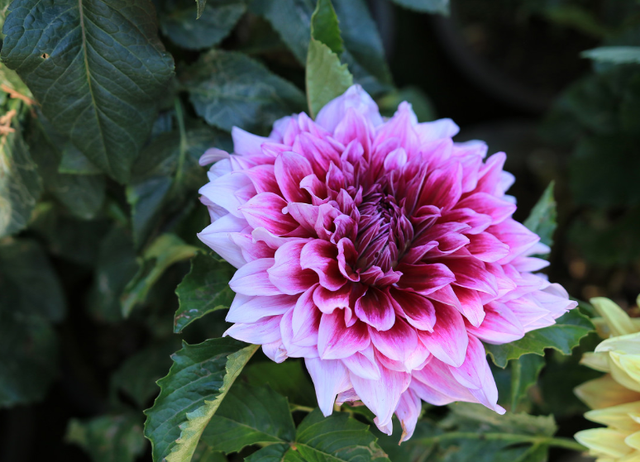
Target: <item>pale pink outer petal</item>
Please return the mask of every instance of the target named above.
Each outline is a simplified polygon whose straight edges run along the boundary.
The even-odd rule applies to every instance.
[[[364,91],[360,85],[353,85],[342,95],[329,102],[320,110],[316,118],[316,123],[332,133],[336,127],[346,114],[348,109],[352,108],[357,112],[366,117],[375,127],[382,124],[382,118],[379,113],[378,107],[371,97]]]
[[[249,296],[241,294],[236,294],[225,319],[227,322],[236,323],[244,323],[253,322],[267,316],[283,315],[296,304],[296,297],[286,295],[264,296]]]
[[[225,332],[222,336],[229,336],[248,343],[259,344],[263,344],[275,342],[281,339],[280,328],[280,322],[283,316],[274,316],[265,318],[253,323],[236,323]]]
[[[275,260],[272,258],[265,258],[250,262],[238,269],[228,284],[234,292],[251,296],[270,296],[281,295],[282,293],[270,280],[267,270],[273,266]]]
[[[365,405],[375,413],[378,419],[379,425],[385,426],[390,422],[394,412],[397,407],[401,395],[408,387],[411,381],[411,375],[404,372],[393,371],[381,366],[381,379],[376,381],[364,379],[355,374],[351,374],[351,382],[355,391]]]
[[[422,403],[420,398],[410,387],[402,394],[397,408],[395,413],[401,424],[403,430],[400,441],[403,442],[411,438],[413,434],[422,409]]]
[[[305,358],[305,363],[314,384],[319,408],[325,416],[331,415],[333,411],[333,406],[338,394],[351,388],[348,371],[340,360],[323,360],[316,358]]]

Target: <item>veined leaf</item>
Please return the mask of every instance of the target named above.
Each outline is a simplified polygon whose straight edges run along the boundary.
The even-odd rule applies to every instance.
[[[432,13],[437,13],[445,15],[449,15],[449,0],[393,0],[393,2],[403,7],[417,11],[421,12]]]
[[[169,0],[164,2],[164,8],[160,9],[159,18],[161,30],[174,43],[185,49],[196,50],[209,48],[221,42],[232,30],[246,10],[246,0],[209,0],[207,4],[202,0],[198,1],[197,18],[191,3]]]
[[[542,356],[546,348],[552,348],[566,355],[571,354],[572,349],[579,344],[580,339],[593,330],[593,326],[590,320],[580,313],[577,309],[573,309],[557,319],[554,325],[529,332],[522,339],[503,345],[496,345],[486,344],[485,348],[497,366],[504,368],[509,360],[520,358],[522,355],[532,353]]]
[[[179,307],[175,314],[174,321],[174,332],[178,333],[194,321],[211,312],[229,307],[233,299],[234,294],[229,287],[228,283],[236,270],[228,264],[218,261],[212,255],[198,254],[191,260],[191,269],[175,290],[179,300]]]
[[[36,169],[37,168],[31,157],[27,146],[23,139],[19,124],[14,123],[7,127],[14,131],[0,136],[0,238],[17,232],[25,228],[42,190],[42,183]]]
[[[523,224],[530,230],[540,236],[540,242],[551,247],[553,244],[553,234],[557,226],[557,218],[556,203],[553,196],[554,182],[551,182],[545,190],[528,217]]]
[[[127,317],[135,306],[140,303],[144,302],[148,293],[151,288],[164,272],[169,267],[175,263],[192,258],[198,252],[198,248],[185,244],[180,238],[172,234],[163,234],[153,241],[149,247],[144,253],[142,260],[142,264],[138,272],[128,284],[121,297],[122,309],[123,316]]]
[[[306,86],[308,105],[311,116],[315,117],[318,113],[328,102],[341,95],[353,84],[353,77],[349,72],[346,64],[341,65],[338,56],[330,50],[328,46],[312,38],[309,47],[306,70]]]
[[[97,417],[86,421],[72,419],[69,424],[65,438],[67,442],[74,443],[83,448],[91,457],[94,462],[132,462],[141,455],[145,447],[145,441],[142,434],[142,424],[139,414],[117,414]]]
[[[236,126],[249,131],[259,131],[271,126],[275,120],[295,112],[300,112],[304,107],[304,95],[294,85],[272,73],[263,65],[240,53],[212,50],[202,56],[198,62],[185,71],[183,84],[189,93],[196,112],[209,124],[227,131]]]
[[[298,427],[294,449],[289,450],[298,452],[301,460],[309,460],[327,462],[337,461],[350,462],[367,462],[371,461],[384,462],[390,462],[387,456],[376,442],[376,438],[368,431],[368,427],[343,413],[335,413],[325,418],[317,408],[306,417]]]
[[[294,440],[296,432],[287,399],[275,392],[270,387],[254,387],[237,382],[232,388],[209,423],[202,436],[202,440],[214,450],[226,453],[238,452],[246,446],[261,443],[288,443]]]
[[[95,164],[120,182],[128,181],[130,168],[150,130],[155,116],[157,102],[165,89],[173,72],[173,60],[163,47],[157,36],[157,27],[153,5],[149,0],[60,0],[43,2],[39,0],[13,0],[4,25],[5,38],[2,50],[2,61],[19,74],[40,104],[43,112],[57,130],[69,137],[72,143]]]
[[[190,461],[203,431],[227,394],[231,386],[258,346],[245,344],[229,338],[215,338],[196,345],[183,344],[183,348],[173,355],[174,364],[166,377],[158,381],[161,391],[152,408],[146,411],[145,436],[152,441],[153,461],[182,462]]]

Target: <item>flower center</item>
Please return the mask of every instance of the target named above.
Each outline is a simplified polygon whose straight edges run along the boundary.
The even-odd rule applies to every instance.
[[[395,267],[401,257],[408,249],[413,239],[413,228],[405,212],[404,207],[398,205],[395,197],[386,193],[379,185],[374,185],[369,192],[364,195],[362,203],[358,207],[360,218],[358,225],[358,232],[355,245],[358,256],[356,267],[364,272],[373,265],[378,266],[385,273]]]

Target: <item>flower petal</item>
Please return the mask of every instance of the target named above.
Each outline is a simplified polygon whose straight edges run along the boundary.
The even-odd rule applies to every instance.
[[[395,321],[395,313],[391,301],[386,293],[374,287],[369,287],[366,293],[358,298],[355,304],[355,313],[358,318],[376,329],[384,331],[390,329],[393,325]]]
[[[251,296],[260,296],[281,295],[282,293],[270,280],[268,271],[274,264],[275,260],[272,257],[256,260],[250,262],[238,269],[228,284],[234,292]]]
[[[376,381],[365,379],[351,373],[351,380],[353,387],[357,394],[365,405],[376,414],[379,423],[377,424],[384,426],[390,422],[394,412],[398,405],[401,395],[408,387],[412,378],[408,373],[394,371],[381,367],[381,379]]]
[[[249,296],[241,294],[236,294],[225,319],[227,322],[236,323],[242,323],[253,322],[267,316],[283,315],[296,304],[296,297],[286,295],[266,296]]]
[[[303,248],[308,241],[300,239],[288,242],[279,247],[275,254],[274,264],[268,271],[268,275],[271,282],[276,287],[283,293],[293,295],[303,292],[316,283],[318,279],[315,273],[310,270],[304,270],[300,265],[300,256]]]
[[[344,316],[341,311],[337,310],[329,314],[322,314],[318,334],[318,349],[321,359],[342,359],[351,356],[355,353],[368,347],[370,343],[369,333],[366,324],[358,321],[350,327],[345,326]]]
[[[318,402],[318,405],[324,416],[328,416],[332,414],[335,400],[338,394],[351,388],[349,380],[349,374],[346,368],[340,360],[322,360],[318,358],[305,358],[305,364],[313,382]]]
[[[468,336],[462,316],[456,309],[447,305],[436,303],[436,323],[432,332],[418,331],[419,338],[429,351],[434,356],[445,363],[452,366],[457,367],[463,364],[465,358],[468,341]]]

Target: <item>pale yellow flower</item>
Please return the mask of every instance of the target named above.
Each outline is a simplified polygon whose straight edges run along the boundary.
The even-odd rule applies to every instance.
[[[589,420],[607,426],[578,432],[575,436],[577,441],[589,448],[589,454],[597,458],[597,462],[640,462],[640,318],[631,318],[617,304],[606,298],[595,298],[590,301],[601,317],[593,320],[598,332],[605,340],[598,345],[593,353],[586,353],[583,357],[581,363],[591,368],[608,374],[600,378],[584,383],[575,389],[576,395],[592,409],[584,415]]]

